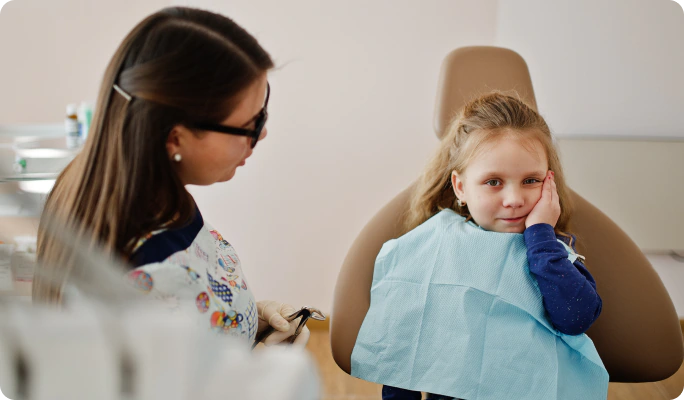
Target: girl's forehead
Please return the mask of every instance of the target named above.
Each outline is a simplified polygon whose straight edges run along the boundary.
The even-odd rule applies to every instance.
[[[480,172],[490,171],[497,172],[504,172],[507,170],[518,170],[522,169],[531,172],[534,170],[546,170],[548,166],[548,162],[546,152],[541,142],[533,137],[526,137],[510,135],[505,135],[501,137],[481,144],[481,148],[473,156],[465,169],[476,169]]]
[[[533,136],[505,134],[483,142],[473,158],[478,158],[478,156],[505,156],[533,158],[538,160],[545,161],[547,157],[545,148],[539,139]]]

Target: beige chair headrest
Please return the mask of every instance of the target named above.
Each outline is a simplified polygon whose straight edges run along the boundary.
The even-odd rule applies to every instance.
[[[434,126],[435,132],[439,138],[443,137],[444,132],[450,121],[454,118],[467,102],[479,96],[495,90],[518,97],[530,106],[536,110],[537,106],[528,67],[524,60],[518,53],[505,48],[484,46],[458,48],[448,54],[442,64],[440,72],[434,119]]]

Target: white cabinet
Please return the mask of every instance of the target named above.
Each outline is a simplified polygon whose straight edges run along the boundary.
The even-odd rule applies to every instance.
[[[77,153],[78,149],[67,149],[62,124],[0,126],[0,242],[3,248],[0,252],[0,295],[21,296],[26,298],[30,296],[31,284],[30,266],[25,264],[35,259],[35,238],[42,209],[47,195],[58,175]]]

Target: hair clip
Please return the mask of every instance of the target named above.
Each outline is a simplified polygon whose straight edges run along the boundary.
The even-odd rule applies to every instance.
[[[119,94],[125,98],[127,102],[130,102],[132,100],[132,96],[126,92],[120,87],[116,84],[113,84],[113,89],[117,91]]]

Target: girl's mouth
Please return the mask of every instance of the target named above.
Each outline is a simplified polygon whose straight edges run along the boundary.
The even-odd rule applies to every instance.
[[[521,222],[523,219],[524,221],[525,216],[520,216],[522,217],[512,218],[502,218],[502,220],[510,223],[514,223]]]

